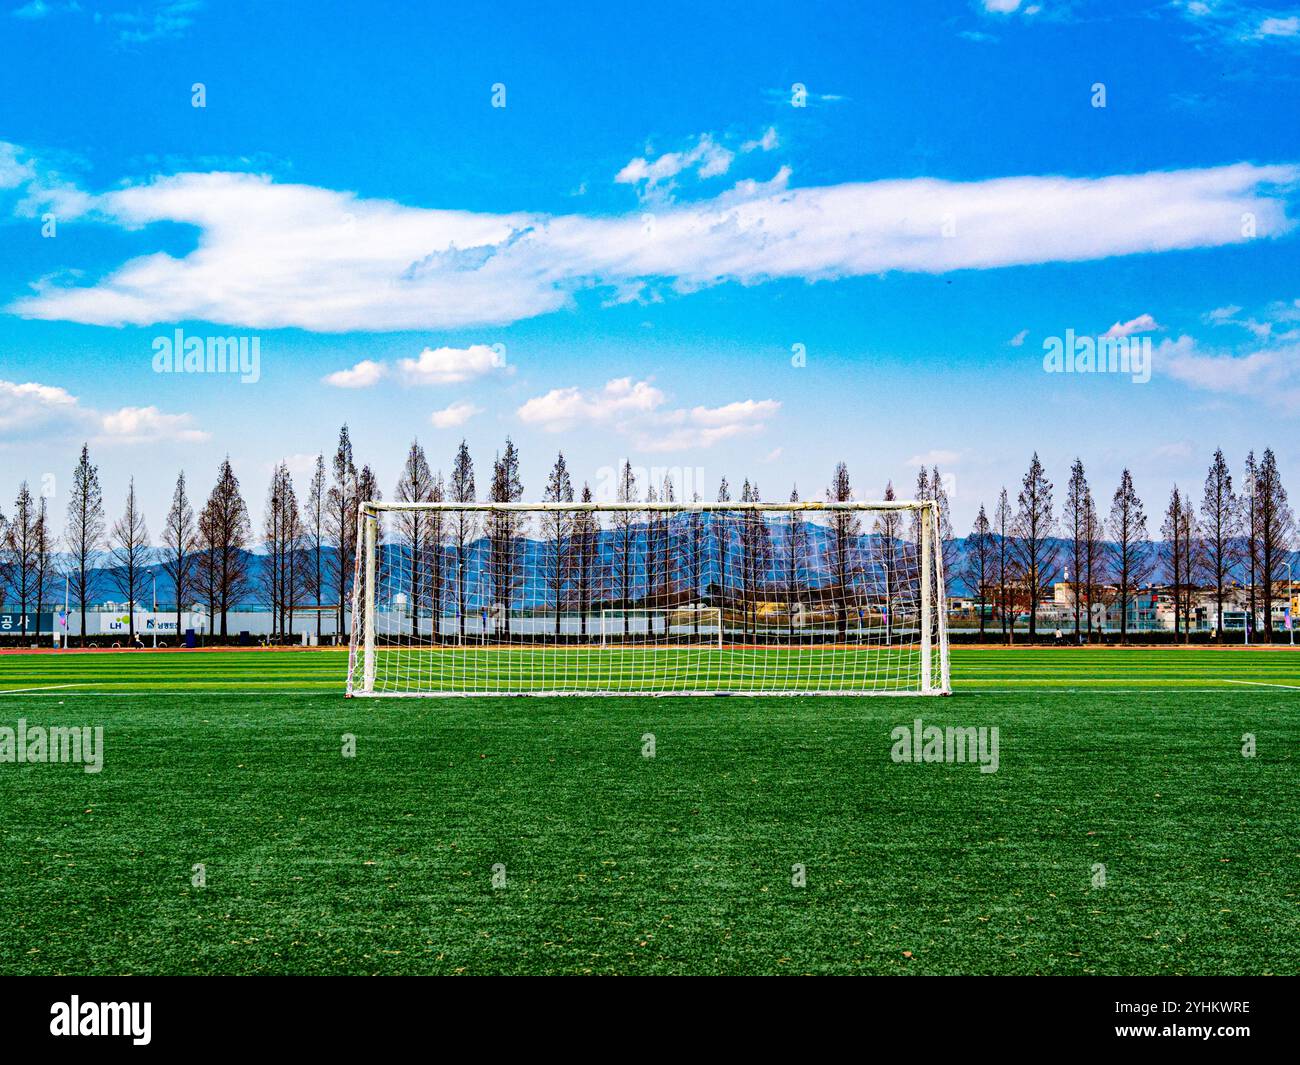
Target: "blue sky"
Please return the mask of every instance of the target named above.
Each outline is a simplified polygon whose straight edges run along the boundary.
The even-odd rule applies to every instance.
[[[952,474],[958,531],[1040,452],[1058,484],[1077,453],[1105,498],[1127,464],[1154,512],[1175,481],[1198,490],[1214,446],[1239,466],[1247,448],[1272,446],[1291,481],[1300,469],[1300,277],[1296,228],[1300,157],[1300,8],[1227,2],[750,3],[743,19],[697,5],[495,4],[436,11],[415,4],[73,3],[38,0],[0,12],[0,499],[52,472],[62,489],[82,439],[91,439],[113,512],[134,472],[156,533],[178,468],[203,492],[228,452],[259,518],[269,471],[283,457],[301,474],[346,421],[389,495],[408,442],[417,435],[444,470],[463,434],[483,470],[508,433],[521,446],[527,494],[538,497],[557,448],[593,487],[627,455],[638,467],[689,469],[711,496],[720,477],[756,479],[767,498],[820,494],[836,461],[847,460],[861,497],[911,483],[922,460]],[[1069,331],[1099,337],[1113,328],[1153,345],[1152,380],[1044,373],[1043,341]],[[155,373],[153,341],[180,328],[188,335],[258,337],[260,380]]]

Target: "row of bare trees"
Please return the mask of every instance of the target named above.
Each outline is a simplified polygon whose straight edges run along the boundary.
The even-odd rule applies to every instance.
[[[985,633],[985,606],[991,606],[1007,642],[1013,639],[1016,616],[1027,613],[1030,639],[1036,635],[1036,607],[1061,577],[1069,587],[1075,632],[1094,637],[1095,608],[1117,609],[1121,642],[1127,639],[1137,598],[1157,577],[1173,599],[1175,635],[1188,638],[1198,589],[1212,589],[1218,640],[1222,640],[1226,592],[1237,574],[1244,576],[1250,623],[1273,639],[1272,601],[1281,591],[1296,523],[1271,448],[1257,460],[1253,450],[1246,458],[1242,489],[1237,491],[1222,450],[1216,450],[1206,476],[1199,509],[1189,494],[1174,486],[1163,514],[1159,541],[1150,538],[1146,511],[1127,468],[1123,470],[1105,519],[1101,517],[1081,460],[1073,462],[1059,522],[1053,512],[1053,486],[1035,453],[1014,505],[1003,488],[991,519],[981,505],[966,546],[962,577],[980,603],[979,632]]]

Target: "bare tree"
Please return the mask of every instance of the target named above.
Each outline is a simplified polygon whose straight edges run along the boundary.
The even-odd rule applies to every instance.
[[[430,511],[426,535],[428,568],[425,584],[431,617],[431,637],[436,642],[442,639],[442,615],[445,592],[445,566],[444,543],[448,522],[446,512],[440,509]],[[446,485],[440,469],[434,474],[430,489],[430,502],[442,504],[446,501]]]
[[[492,511],[488,517],[489,565],[488,580],[494,603],[501,611],[506,639],[510,637],[512,612],[517,588],[523,579],[521,565],[525,519],[519,513],[507,511]],[[507,437],[504,451],[494,461],[492,481],[489,490],[489,501],[497,503],[512,503],[520,501],[523,493],[518,452],[511,439]]]
[[[324,553],[326,538],[327,504],[326,473],[323,455],[317,455],[303,509],[302,522],[306,557],[304,561],[304,589],[315,609],[317,642],[322,635],[322,608],[325,590]]]
[[[1120,484],[1113,498],[1109,522],[1111,538],[1112,571],[1116,586],[1116,601],[1119,607],[1121,643],[1127,643],[1129,608],[1142,584],[1148,580],[1152,567],[1145,512],[1135,490],[1130,472],[1126,467],[1122,472]]]
[[[327,495],[325,528],[334,550],[330,559],[330,577],[333,590],[337,593],[336,614],[336,633],[341,637],[346,636],[346,614],[356,561],[358,514],[360,499],[357,471],[348,427],[345,423],[341,429],[337,448],[333,461],[333,480]]]
[[[1082,461],[1076,458],[1071,468],[1062,517],[1064,529],[1069,538],[1069,566],[1073,575],[1070,584],[1075,636],[1077,640],[1081,630],[1081,592],[1083,588],[1082,575],[1085,567],[1086,535],[1088,521],[1087,506],[1091,497]]]
[[[304,575],[301,561],[302,533],[299,506],[291,475],[286,464],[282,462],[275,470],[269,488],[264,520],[263,540],[265,553],[265,562],[261,570],[262,586],[270,605],[272,617],[272,636],[292,636],[293,611],[300,601]]]
[[[188,497],[185,475],[182,471],[177,478],[170,507],[165,522],[162,537],[161,567],[172,583],[176,600],[177,636],[181,634],[184,603],[192,593],[192,584],[195,574],[198,533],[194,512]]]
[[[128,493],[124,513],[113,525],[110,543],[110,555],[114,565],[112,580],[119,593],[127,601],[128,635],[133,642],[135,636],[134,615],[136,603],[144,596],[144,585],[151,553],[148,534],[143,514],[139,507],[132,477],[129,483]]]
[[[1015,530],[1014,551],[1028,600],[1029,637],[1032,642],[1036,635],[1037,605],[1049,589],[1057,568],[1058,545],[1054,539],[1055,527],[1052,499],[1053,486],[1046,475],[1035,451],[1019,492]]]
[[[467,569],[468,565],[467,551],[476,534],[477,525],[475,511],[455,510],[450,521],[449,535],[456,566],[455,576],[456,604],[460,640],[464,642],[466,622]],[[466,441],[462,440],[455,457],[449,487],[451,502],[472,503],[477,499],[473,464]]]
[[[760,596],[772,559],[772,548],[770,530],[762,512],[747,509],[742,515],[740,533],[742,604],[745,627],[752,634],[757,634],[759,603]],[[754,503],[762,502],[758,485],[745,480],[740,501]]]
[[[616,559],[615,564],[619,607],[623,613],[623,630],[625,641],[630,633],[630,620],[627,612],[630,606],[634,584],[634,558],[636,547],[636,513],[630,510],[613,512],[613,523],[615,534]],[[637,502],[637,484],[629,460],[625,460],[619,479],[616,495],[618,503]]]
[[[7,556],[8,584],[22,615],[22,636],[25,642],[29,628],[29,616],[32,612],[33,603],[38,597],[38,511],[27,482],[23,481],[19,487],[12,520],[7,523],[0,541]],[[3,581],[0,581],[0,600],[3,599]],[[39,617],[35,626],[39,632]],[[39,604],[34,611],[39,615]]]
[[[597,590],[600,530],[595,513],[591,511],[579,511],[575,516],[571,531],[571,562],[574,593],[579,614],[580,633],[584,638],[587,634],[589,613]],[[589,504],[594,500],[588,484],[584,483],[580,499],[582,503]]]
[[[70,573],[80,612],[80,642],[84,647],[87,637],[87,607],[93,584],[92,569],[103,546],[105,523],[102,492],[97,467],[90,462],[87,444],[83,444],[79,461],[74,471],[65,538],[69,559]]]
[[[209,600],[214,630],[216,626],[216,614],[220,615],[220,638],[228,637],[228,615],[249,588],[249,567],[247,550],[251,537],[251,525],[246,504],[242,496],[239,482],[227,457],[219,466],[218,477],[200,519],[200,535],[207,553]]]
[[[858,541],[862,531],[861,520],[858,512],[851,510],[834,510],[829,513],[829,565],[836,602],[837,616],[837,630],[842,640],[846,635],[851,591],[861,572]],[[826,499],[831,502],[847,502],[853,499],[851,481],[847,465],[842,461],[836,465]],[[889,555],[893,554],[895,540],[898,530],[896,525],[888,535]],[[888,588],[886,609],[892,618],[892,594]],[[883,511],[882,518],[897,519],[897,511]],[[886,498],[892,498],[892,483],[887,489]],[[886,565],[888,586],[890,565]]]
[[[1094,604],[1105,605],[1108,597],[1104,594],[1104,583],[1106,579],[1107,559],[1103,524],[1098,514],[1093,496],[1089,488],[1085,493],[1084,503],[1082,578],[1086,596],[1087,630],[1088,641],[1092,642]]]
[[[996,575],[998,587],[998,611],[1001,621],[1004,638],[1008,643],[1014,642],[1015,617],[1012,611],[1012,588],[1015,582],[1015,555],[1013,545],[1013,514],[1009,502],[1007,490],[1002,488],[995,512],[993,526],[997,536]]]
[[[979,618],[979,633],[982,640],[985,633],[985,607],[990,592],[995,583],[997,545],[992,533],[992,529],[983,504],[981,504],[970,534],[966,542],[964,581],[968,587],[974,590]]]
[[[1259,517],[1260,578],[1263,583],[1263,604],[1265,637],[1268,642],[1273,642],[1272,602],[1282,580],[1295,526],[1294,518],[1272,449],[1266,449],[1260,462],[1256,483],[1256,505]]]
[[[1248,453],[1245,464],[1244,488],[1242,502],[1242,523],[1241,532],[1245,534],[1244,554],[1248,572],[1248,608],[1247,633],[1258,630],[1257,590],[1261,565],[1261,521],[1259,505],[1258,480],[1258,468],[1253,450]]]
[[[1188,526],[1182,494],[1176,484],[1172,490],[1166,509],[1161,529],[1162,540],[1159,552],[1172,593],[1174,606],[1174,631],[1176,642],[1184,633],[1184,597],[1191,584],[1190,530]]]
[[[418,635],[420,606],[427,597],[423,585],[425,576],[430,570],[427,555],[437,547],[432,541],[430,526],[433,514],[425,509],[398,511],[396,525],[399,551],[405,555],[408,580],[407,588],[411,615],[410,623],[412,636]],[[433,479],[424,450],[417,440],[412,440],[396,489],[395,500],[407,503],[425,503],[432,500]]]
[[[1230,574],[1240,558],[1241,505],[1234,493],[1231,473],[1221,449],[1217,449],[1207,474],[1201,505],[1201,513],[1206,571],[1215,588],[1215,633],[1217,642],[1223,643],[1224,589]]]
[[[893,509],[880,512],[873,525],[873,532],[877,540],[881,565],[885,579],[883,613],[887,640],[891,639],[895,615],[894,608],[898,590],[904,577],[899,571],[898,547],[903,528],[899,513]],[[839,542],[848,538],[848,534],[856,535],[851,528],[844,530],[838,529],[833,515],[830,529],[828,565],[834,578],[833,585],[842,579],[839,571],[845,568],[843,559],[844,545]],[[827,497],[833,501],[842,494],[851,499],[846,470],[842,462],[836,469],[836,480],[839,480],[840,469],[844,469],[844,480]],[[883,499],[888,502],[897,499],[892,481],[887,483]],[[849,517],[857,519],[850,511]]]
[[[39,618],[43,605],[49,602],[54,578],[54,559],[55,539],[51,532],[46,498],[43,494],[39,499],[35,539],[36,543],[35,596],[39,636]]]
[[[543,547],[542,565],[545,583],[554,612],[554,632],[557,640],[561,633],[561,622],[566,588],[570,579],[573,562],[571,554],[575,514],[570,510],[553,510],[544,512],[541,518]],[[559,452],[549,476],[543,495],[544,503],[573,503],[574,492],[564,455]]]

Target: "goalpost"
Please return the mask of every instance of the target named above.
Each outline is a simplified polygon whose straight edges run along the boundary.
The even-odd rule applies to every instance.
[[[348,696],[663,695],[947,695],[950,687],[942,550],[934,501],[802,503],[361,503],[350,613]]]

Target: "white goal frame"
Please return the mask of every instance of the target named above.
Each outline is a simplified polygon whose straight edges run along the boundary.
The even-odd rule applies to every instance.
[[[738,695],[745,696],[824,696],[907,695],[944,696],[951,694],[946,598],[937,503],[933,500],[767,503],[740,502],[644,503],[492,503],[363,501],[359,507],[346,692],[347,697],[592,696]],[[851,511],[863,516],[894,512],[913,519],[914,540],[898,537],[898,542],[914,546],[916,585],[914,596],[916,683],[891,687],[791,686],[777,690],[722,687],[701,689],[687,685],[678,690],[645,690],[591,686],[515,686],[507,682],[463,691],[444,687],[396,691],[377,683],[380,651],[393,649],[398,655],[412,650],[383,646],[378,624],[380,524],[386,515],[425,513],[478,515],[541,514],[552,512],[631,515],[759,512],[760,516],[802,513],[817,516]],[[605,642],[606,615],[672,613],[674,608],[606,607],[600,611],[600,642],[582,645],[606,655],[620,651],[620,641]],[[481,655],[508,654],[517,648],[485,640],[477,647],[445,640],[434,646],[414,648],[430,657],[457,651]],[[725,612],[721,607],[696,607],[692,609],[717,614],[718,642],[688,642],[683,648],[726,655]],[[914,630],[894,622],[894,593],[887,592],[883,611],[886,629],[906,633]],[[628,646],[640,650],[652,649],[645,642],[630,641]],[[764,649],[756,644],[735,649],[752,653]]]

